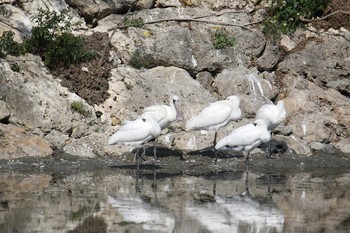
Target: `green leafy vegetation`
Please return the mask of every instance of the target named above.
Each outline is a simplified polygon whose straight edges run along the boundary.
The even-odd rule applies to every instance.
[[[14,32],[10,31],[5,31],[0,38],[0,57],[4,57],[8,54],[16,56],[18,56],[24,52],[24,48],[18,43],[14,41]]]
[[[132,56],[130,61],[130,65],[138,69],[142,67],[145,68],[151,68],[155,66],[153,58],[149,55],[143,55],[138,49]]]
[[[20,65],[19,67],[18,63],[14,62],[15,63],[12,63],[10,67],[12,71],[16,72],[20,72]]]
[[[223,29],[220,28],[215,31],[213,38],[213,44],[215,49],[224,49],[224,48],[233,46],[236,44],[236,40],[234,37],[230,37],[227,32]]]
[[[9,54],[17,56],[26,52],[32,53],[41,56],[46,65],[50,68],[53,68],[61,66],[67,66],[70,64],[79,63],[93,59],[95,56],[95,52],[88,52],[84,50],[84,41],[82,38],[74,36],[71,32],[76,27],[80,25],[77,23],[72,23],[72,19],[67,15],[67,11],[65,9],[60,13],[47,11],[40,9],[38,15],[32,19],[38,25],[33,28],[30,37],[26,38],[22,44],[20,44],[14,41],[14,33],[9,31],[3,33],[2,37],[0,37],[0,57]]]
[[[82,115],[85,115],[86,113],[86,109],[85,111],[84,104],[80,101],[75,101],[71,103],[71,109],[77,112]]]
[[[272,4],[268,11],[268,17],[264,20],[263,25],[263,32],[268,35],[280,35],[281,33],[288,34],[292,33],[299,27],[303,24],[299,17],[304,17],[310,19],[319,16],[327,5],[330,0],[272,0]]]
[[[144,22],[142,18],[132,18],[130,19],[126,19],[124,23],[125,26],[128,27],[142,27],[144,24]]]

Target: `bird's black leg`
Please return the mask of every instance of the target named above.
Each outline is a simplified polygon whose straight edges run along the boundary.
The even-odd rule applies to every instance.
[[[246,167],[246,172],[245,187],[245,195],[249,196],[250,195],[249,188],[249,166],[247,165],[249,165],[247,162]]]
[[[139,153],[139,157],[140,157],[145,161],[146,161],[145,157],[144,159],[146,151],[144,143],[142,146],[143,150],[142,157]]]
[[[246,159],[245,161],[248,166],[249,160],[249,156],[250,152],[247,152]]]
[[[137,164],[137,170],[139,170],[139,155],[140,157],[139,152],[140,149],[138,147],[135,153],[136,160]]]
[[[215,160],[215,165],[217,165],[217,150],[215,149],[217,136],[217,131],[215,131],[214,141],[213,142],[214,146]]]
[[[271,131],[271,137],[270,141],[269,141],[267,146],[266,149],[265,154],[266,152],[266,157],[269,158],[271,157],[271,142],[273,134]]]
[[[136,170],[135,179],[135,190],[138,194],[139,193],[142,191],[142,180],[140,183],[140,171],[138,170]]]
[[[153,150],[154,153],[154,159],[153,164],[156,164],[157,160],[156,151],[156,138],[154,141],[154,149],[153,147],[154,151]]]

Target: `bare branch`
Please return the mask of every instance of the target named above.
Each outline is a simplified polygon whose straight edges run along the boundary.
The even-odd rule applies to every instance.
[[[350,15],[350,12],[341,10],[339,10],[334,12],[333,12],[323,17],[318,18],[314,19],[308,19],[303,16],[300,16],[300,21],[305,22],[311,22],[324,20],[336,14],[343,13],[341,14],[346,14]]]

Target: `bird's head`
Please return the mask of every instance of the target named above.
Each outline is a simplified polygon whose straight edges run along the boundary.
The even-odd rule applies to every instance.
[[[178,104],[179,100],[179,97],[175,95],[172,97],[172,101],[175,107],[176,111],[176,120],[183,120],[183,116],[179,106]]]
[[[241,100],[239,96],[233,95],[228,97],[227,96],[226,100],[230,100],[229,101],[234,103],[239,106],[240,102],[240,100]]]

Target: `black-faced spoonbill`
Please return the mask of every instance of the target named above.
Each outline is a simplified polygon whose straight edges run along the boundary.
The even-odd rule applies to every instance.
[[[239,106],[240,104],[240,97],[232,95],[228,97],[224,100],[219,101],[212,103],[204,109],[197,115],[188,120],[186,124],[186,130],[197,129],[207,129],[210,131],[215,131],[215,134],[213,144],[215,148],[217,135],[217,131],[221,128],[227,125],[230,121],[239,119],[241,116],[241,110]],[[215,163],[217,165],[217,153],[215,149]]]
[[[259,119],[252,123],[236,128],[230,134],[219,140],[215,147],[216,150],[220,150],[231,149],[235,151],[243,151],[246,157],[246,161],[250,160],[249,159],[249,155],[251,151],[259,146],[263,143],[269,142],[271,138],[271,134],[268,130],[268,124],[265,120]]]
[[[178,104],[179,100],[178,96],[175,95],[170,97],[170,105],[155,105],[144,108],[141,116],[140,117],[150,116],[157,121],[161,128],[162,129],[166,128],[167,127],[173,122],[176,120],[182,120],[183,118]],[[154,163],[156,163],[156,140],[154,140]]]
[[[266,104],[261,106],[257,111],[255,119],[262,119],[266,121],[268,125],[268,129],[271,133],[272,135],[272,132],[279,124],[285,120],[286,116],[286,114],[285,105],[283,100],[279,100],[276,105],[274,104]],[[267,147],[266,154],[267,157],[270,157],[271,153],[271,144],[269,143]]]
[[[109,138],[108,143],[110,145],[116,144],[118,143],[137,147],[136,151],[135,156],[137,160],[137,169],[139,169],[139,146],[148,141],[157,138],[160,134],[161,128],[156,120],[151,116],[143,116],[133,121],[129,121],[124,125],[115,133]]]

